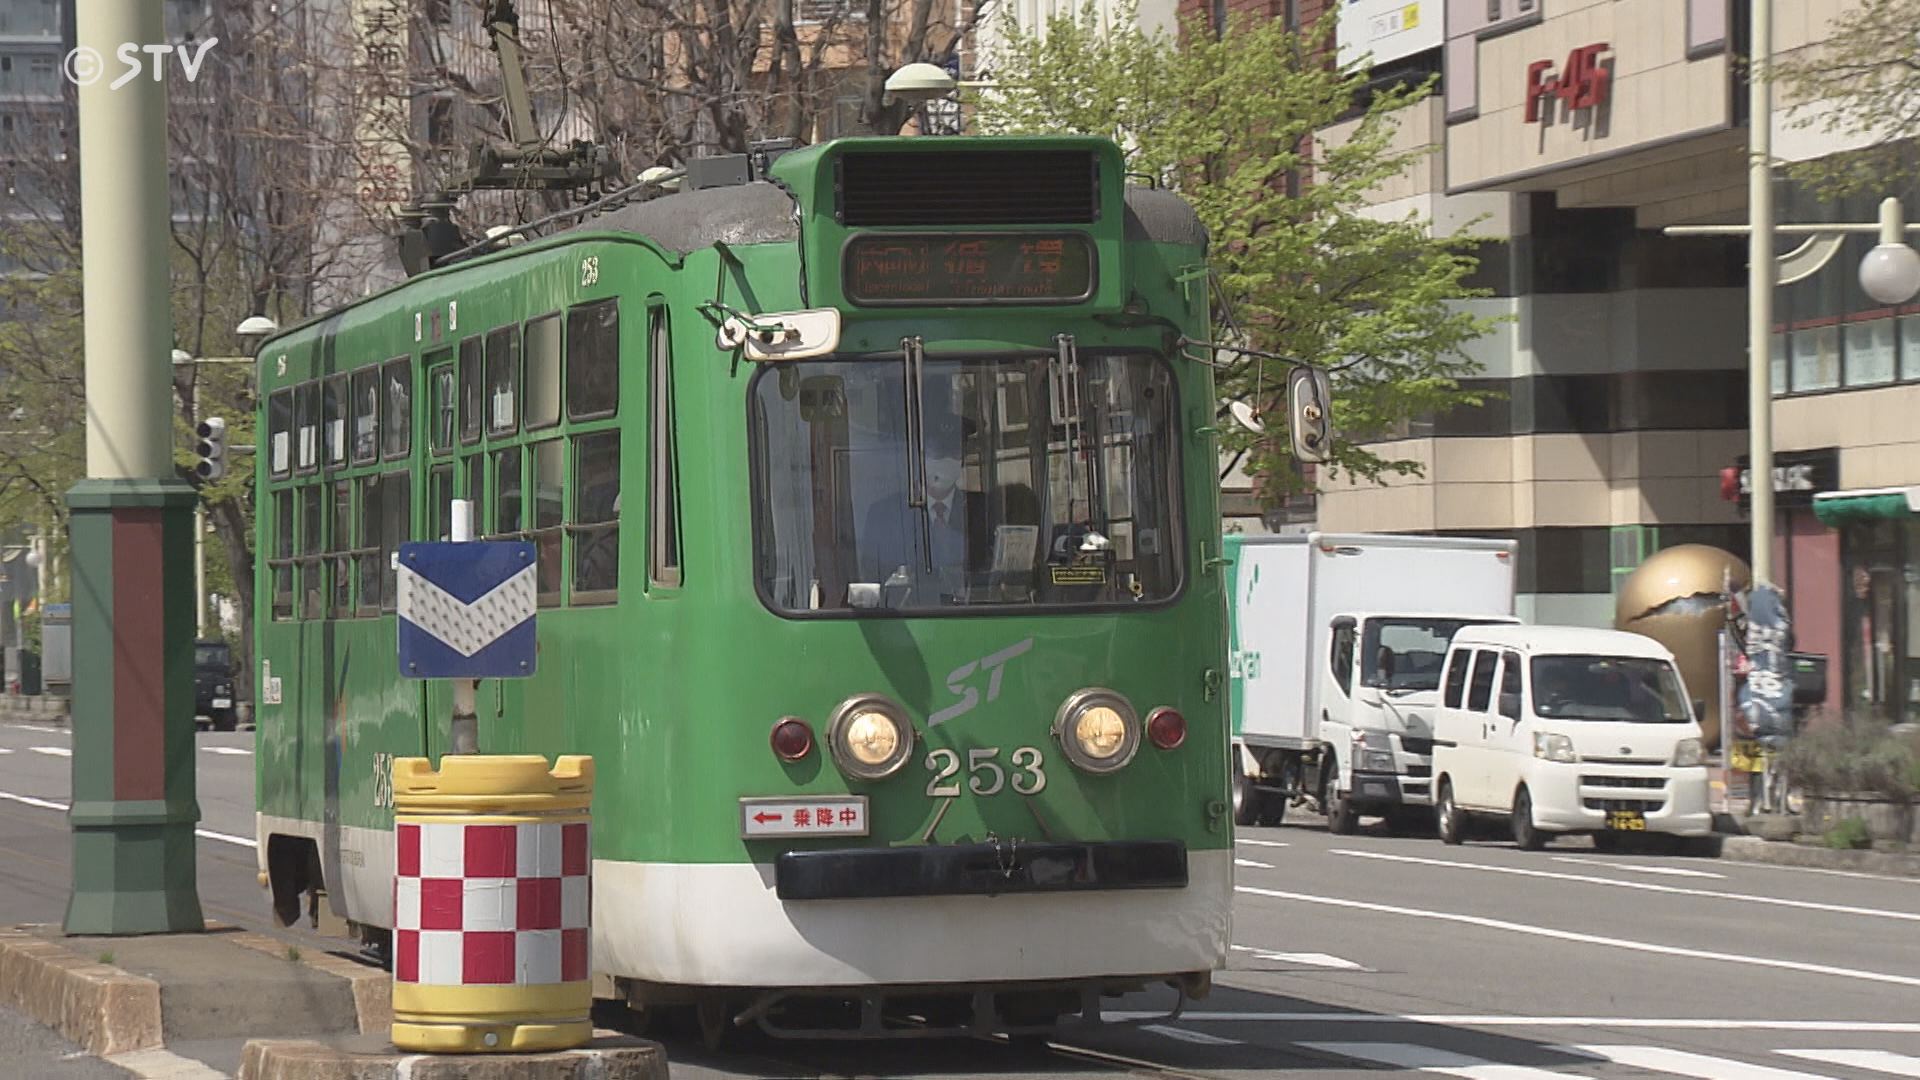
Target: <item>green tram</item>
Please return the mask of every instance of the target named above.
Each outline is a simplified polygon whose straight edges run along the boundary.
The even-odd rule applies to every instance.
[[[475,538],[530,540],[537,548],[539,663],[531,677],[478,683],[479,751],[594,756],[592,955],[596,992],[640,1007],[693,1004],[710,1032],[727,1020],[793,1036],[1044,1030],[1069,1015],[1097,1021],[1101,998],[1161,983],[1200,997],[1227,952],[1231,884],[1223,595],[1211,369],[1180,350],[1206,333],[1205,231],[1173,194],[1126,185],[1119,150],[1100,138],[846,139],[745,163],[729,181],[622,205],[564,231],[432,270],[268,340],[260,353],[257,790],[260,867],[283,922],[320,896],[378,950],[392,922],[392,759],[450,753],[451,686],[403,678],[396,665],[396,547],[450,536],[454,500],[472,500]]]

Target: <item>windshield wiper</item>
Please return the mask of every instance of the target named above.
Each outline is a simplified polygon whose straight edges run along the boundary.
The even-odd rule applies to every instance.
[[[903,337],[901,344],[903,357],[908,465],[908,504],[917,511],[925,568],[930,573],[935,571],[931,546],[931,528],[927,496],[927,458],[924,436],[925,409],[924,400],[924,345],[922,337]]]

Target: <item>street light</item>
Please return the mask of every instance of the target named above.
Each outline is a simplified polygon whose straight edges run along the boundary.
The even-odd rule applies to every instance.
[[[940,66],[925,62],[915,62],[901,67],[888,77],[885,84],[886,97],[913,103],[922,134],[933,134],[928,107],[931,103],[949,98],[960,85],[956,77]]]
[[[1899,199],[1888,197],[1880,205],[1879,242],[1863,259],[1859,269],[1859,279],[1864,291],[1877,302],[1889,305],[1904,304],[1920,291],[1920,255],[1904,243],[1904,227],[1901,204]]]

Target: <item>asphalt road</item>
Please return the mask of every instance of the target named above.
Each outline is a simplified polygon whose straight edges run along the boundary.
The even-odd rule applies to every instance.
[[[1212,996],[1173,1021],[1067,1036],[1045,1047],[982,1042],[851,1044],[778,1042],[747,1031],[712,1053],[686,1032],[664,1032],[675,1078],[903,1076],[1075,1077],[1108,1072],[1211,1077],[1434,1075],[1499,1080],[1552,1076],[1693,1076],[1719,1080],[1920,1076],[1920,881],[1660,856],[1598,856],[1584,841],[1563,840],[1536,854],[1494,840],[1449,848],[1430,838],[1395,838],[1373,829],[1333,838],[1315,818],[1278,828],[1241,831],[1232,954]],[[0,922],[58,921],[66,895],[67,734],[59,728],[0,727]],[[200,890],[209,917],[265,929],[264,898],[253,877],[250,733],[200,734]],[[58,1077],[66,1049],[51,1041],[21,1057]],[[1168,999],[1147,995],[1116,1006],[1144,1017]],[[19,1046],[8,1019],[0,1013],[0,1046]]]

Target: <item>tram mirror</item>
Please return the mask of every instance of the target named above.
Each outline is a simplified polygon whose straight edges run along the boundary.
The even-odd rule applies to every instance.
[[[1300,463],[1311,464],[1325,462],[1331,454],[1331,397],[1329,380],[1324,370],[1300,366],[1290,370],[1288,377],[1289,423],[1293,457]]]
[[[841,327],[839,310],[830,308],[746,315],[736,314],[728,316],[718,329],[716,339],[717,347],[725,351],[742,350],[748,360],[763,362],[802,359],[831,353],[838,347]]]

